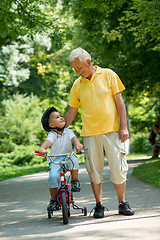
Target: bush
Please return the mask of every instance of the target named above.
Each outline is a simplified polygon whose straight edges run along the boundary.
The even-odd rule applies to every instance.
[[[43,108],[42,110],[40,99],[37,97],[32,95],[30,96],[19,95],[17,94],[11,97],[11,98],[3,100],[2,105],[0,109],[0,133],[1,137],[0,142],[1,145],[0,152],[12,152],[14,149],[14,144],[17,145],[33,145],[40,144],[39,135],[40,137],[42,132],[41,119],[42,114]],[[27,160],[28,162],[28,160],[30,156],[28,156]]]
[[[134,135],[133,135],[131,139],[131,152],[134,153],[145,153],[150,152],[152,147],[151,148],[151,144],[150,144],[148,139],[148,135],[144,134],[140,134],[142,133]]]
[[[39,147],[32,145],[27,146],[21,145],[15,145],[14,150],[10,153],[0,153],[0,159],[1,157],[0,165],[0,169],[5,167],[14,166],[12,165],[24,166],[29,164],[31,165],[44,163],[42,162],[46,161],[46,159],[41,157],[35,156],[35,150]]]

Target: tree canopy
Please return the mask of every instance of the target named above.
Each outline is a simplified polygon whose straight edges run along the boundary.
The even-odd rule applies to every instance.
[[[128,96],[134,96],[138,93],[146,91],[153,95],[158,97],[160,94],[158,86],[159,82],[160,74],[158,70],[160,58],[159,51],[160,41],[160,15],[159,10],[160,6],[160,2],[156,0],[152,1],[142,1],[138,0],[126,1],[121,0],[111,1],[100,0],[96,1],[81,0],[72,0],[70,1],[63,1],[65,11],[70,11],[70,12],[76,20],[74,25],[72,42],[75,48],[77,45],[81,46],[90,52],[95,63],[99,64],[103,67],[110,67],[118,73],[127,88],[127,92]]]
[[[159,85],[160,73],[159,69],[160,55],[160,1],[156,0],[131,0],[127,1],[123,0],[16,0],[3,0],[0,4],[0,95],[1,125],[0,133],[5,136],[7,127],[10,122],[7,118],[9,114],[13,114],[12,125],[19,125],[26,131],[25,126],[16,119],[16,113],[20,121],[32,125],[34,110],[35,106],[41,112],[49,106],[54,104],[62,113],[66,112],[69,93],[73,82],[77,77],[76,73],[72,70],[68,61],[68,57],[71,50],[79,46],[85,49],[91,54],[93,64],[112,69],[117,73],[126,87],[125,96],[126,102],[129,102],[132,115],[130,118],[134,133],[148,129],[160,111],[160,92]],[[24,138],[24,131],[19,131],[18,127],[10,126],[10,133],[12,134],[19,133],[19,139],[23,140],[27,139],[24,144],[31,144],[32,135],[27,134],[28,138]],[[75,131],[79,134],[81,126],[80,111],[74,124]],[[45,137],[42,128],[38,133],[37,142]],[[40,114],[35,111],[39,117],[35,118],[38,123],[33,124],[34,129],[40,124]],[[10,141],[11,143],[14,138],[16,145],[20,144],[16,135]],[[28,102],[32,101],[32,110],[29,114]],[[4,137],[5,145],[10,134],[8,134]],[[13,106],[14,112],[7,108],[10,104]],[[19,117],[22,112],[25,118]],[[21,105],[25,111],[21,112]],[[29,117],[28,122],[23,119]],[[33,131],[31,126],[28,131]],[[22,105],[18,104],[22,101]]]

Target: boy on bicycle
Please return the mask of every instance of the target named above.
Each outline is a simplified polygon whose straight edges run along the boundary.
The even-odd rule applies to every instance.
[[[70,129],[65,128],[65,120],[57,110],[53,107],[49,107],[44,113],[41,120],[42,124],[43,127],[45,131],[49,132],[49,133],[45,141],[38,150],[39,154],[44,154],[48,148],[51,148],[50,153],[50,155],[58,155],[72,152],[73,151],[72,147],[72,143],[78,152],[80,152],[83,148],[83,146],[79,141],[72,130]],[[50,165],[49,172],[48,185],[50,192],[51,198],[49,204],[47,208],[48,211],[54,211],[58,209],[57,195],[58,185],[59,187],[60,171],[60,165],[52,163],[48,158],[49,167]],[[73,192],[80,192],[80,184],[78,179],[78,175],[79,163],[78,158],[73,154],[70,161],[66,164],[65,165],[66,169],[71,171],[71,188]]]

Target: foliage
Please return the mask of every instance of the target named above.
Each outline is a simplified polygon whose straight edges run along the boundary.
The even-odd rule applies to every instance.
[[[160,177],[159,179],[160,173],[160,159],[156,159],[154,160],[145,162],[145,163],[140,165],[133,170],[133,175],[137,177],[140,180],[146,183],[152,184],[157,187],[160,187]]]
[[[127,96],[129,97],[133,96],[135,98],[140,92],[147,91],[154,96],[159,97],[158,85],[160,76],[159,73],[159,66],[160,56],[157,48],[158,44],[158,40],[157,35],[154,35],[153,32],[158,33],[159,37],[159,13],[155,14],[158,10],[159,6],[159,2],[155,0],[153,1],[141,1],[139,0],[123,1],[118,0],[114,1],[97,0],[99,1],[77,0],[73,0],[69,1],[63,1],[64,9],[70,10],[70,14],[76,19],[73,30],[73,37],[72,42],[74,47],[80,46],[89,51],[93,58],[93,62],[103,67],[107,67],[111,68],[118,73],[118,74],[127,88]],[[150,15],[150,11],[156,15],[152,19],[152,14]],[[137,38],[141,32],[140,39]],[[134,15],[136,19],[133,22]]]
[[[50,27],[54,27],[54,21],[53,23],[54,18],[47,14],[48,13],[53,10],[56,5],[57,0],[53,1],[52,0],[53,5],[48,5],[50,1],[36,0],[19,0],[21,1],[13,0],[4,0],[6,1],[1,1],[0,8],[1,13],[0,16],[1,25],[0,29],[1,35],[4,38],[9,35],[13,38],[16,39],[18,35],[19,36],[34,34],[37,32],[42,32],[46,30],[46,29]]]
[[[32,163],[29,163],[24,166],[20,166],[14,165],[12,164],[12,160],[9,159],[10,154],[4,154],[0,153],[0,158],[2,159],[0,162],[0,181],[3,181],[7,179],[25,175],[32,174],[48,170],[48,162],[42,158],[35,156],[32,161]],[[131,160],[137,157],[144,157],[147,155],[138,154],[134,155],[132,154],[127,156],[127,159]],[[79,162],[80,164],[84,164],[85,163],[84,158],[84,154],[78,154]],[[33,150],[37,149],[36,148],[36,146],[34,147],[33,145]],[[147,178],[146,175],[145,178]]]
[[[119,19],[120,23],[120,25],[119,29],[121,33],[125,31],[126,30],[130,31],[133,35],[136,42],[137,42],[137,46],[140,46],[141,44],[145,45],[150,42],[150,47],[151,47],[155,50],[160,50],[160,44],[159,46],[160,40],[160,16],[159,12],[160,6],[160,2],[157,0],[148,1],[148,0],[143,1],[139,0],[132,0],[133,4],[125,11],[124,12],[124,16]]]
[[[0,18],[1,22],[0,31],[0,98],[2,103],[0,107],[1,115],[0,119],[1,149],[2,152],[14,152],[20,145],[22,147],[33,144],[41,144],[44,140],[47,133],[42,130],[40,121],[43,111],[49,106],[53,105],[64,115],[67,109],[67,102],[70,90],[73,83],[77,76],[69,65],[68,58],[69,52],[74,48],[80,46],[91,52],[93,63],[105,67],[111,68],[119,75],[127,89],[124,94],[126,99],[129,103],[131,128],[131,136],[133,140],[133,148],[137,149],[136,141],[140,143],[139,151],[146,150],[149,148],[147,141],[149,132],[159,112],[160,98],[159,79],[160,77],[159,66],[160,57],[159,52],[159,2],[155,0],[151,1],[146,1],[135,0],[127,1],[119,0],[113,1],[97,0],[82,0],[62,0],[62,7],[60,1],[54,0],[5,0],[0,3]],[[75,120],[71,127],[75,132],[77,136],[79,136],[82,124],[79,111]],[[141,136],[133,136],[138,132],[146,133],[145,137]],[[26,154],[26,161],[36,161]],[[17,163],[23,162],[22,156],[18,158]],[[142,142],[146,142],[143,150]]]
[[[150,152],[152,147],[151,148],[151,144],[150,144],[148,139],[149,135],[142,133],[138,133],[135,135],[131,135],[131,143],[130,141],[131,147],[131,152],[134,153],[145,153]]]
[[[34,53],[31,58],[28,64],[29,66],[30,71],[30,75],[28,79],[26,81],[19,84],[18,89],[21,93],[26,92],[29,94],[31,92],[36,95],[41,99],[49,99],[51,103],[52,104],[60,106],[61,106],[63,110],[66,105],[65,106],[64,100],[66,99],[67,93],[66,82],[68,78],[67,66],[65,66],[66,58],[65,60],[66,53],[64,50],[56,51],[54,52],[52,48],[48,50],[44,47],[37,44],[35,44],[34,47]],[[39,71],[40,67],[38,66],[40,66],[44,68],[43,72]]]
[[[14,149],[9,153],[0,153],[1,159],[0,167],[8,167],[17,165],[18,166],[26,166],[29,162],[31,166],[32,165],[32,161],[34,161],[35,154],[34,153],[37,148],[35,145],[27,145],[29,146],[21,145],[14,145]],[[38,162],[40,164],[42,161],[40,158]]]
[[[42,114],[41,104],[39,98],[35,96],[31,95],[32,96],[25,96],[16,94],[11,97],[11,98],[3,100],[2,103],[0,110],[1,111],[0,124],[0,133],[1,137],[0,141],[1,145],[1,152],[9,152],[13,150],[14,148],[14,144],[19,145],[26,145],[39,144],[39,140],[40,141],[38,136],[40,135],[42,131],[42,127],[41,126],[40,121]]]
[[[156,97],[149,97],[149,94],[145,93],[140,94],[142,95],[137,96],[137,98],[130,101],[129,111],[130,119],[131,127],[132,125],[131,131],[134,135],[135,134],[139,132],[147,133],[151,131],[152,127],[156,122],[160,113],[160,102],[159,100],[158,102]]]
[[[16,42],[12,42],[11,44],[4,46],[2,46],[0,53],[0,77],[3,85],[5,86],[16,87],[18,86],[20,82],[24,81],[29,78],[30,72],[28,68],[26,66],[30,58],[30,54],[33,53],[33,48],[28,44],[21,44],[21,45]]]

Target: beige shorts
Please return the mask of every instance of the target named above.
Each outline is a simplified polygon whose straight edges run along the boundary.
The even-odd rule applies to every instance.
[[[119,138],[118,137],[118,132],[113,132],[111,133],[104,134],[93,136],[83,137],[83,141],[86,149],[85,152],[85,160],[86,168],[88,172],[90,179],[91,182],[97,184],[101,183],[103,179],[102,174],[104,166],[104,155],[107,158],[110,170],[110,180],[115,184],[121,184],[126,181],[127,174],[128,168],[127,162],[125,157],[124,144],[120,142]]]

